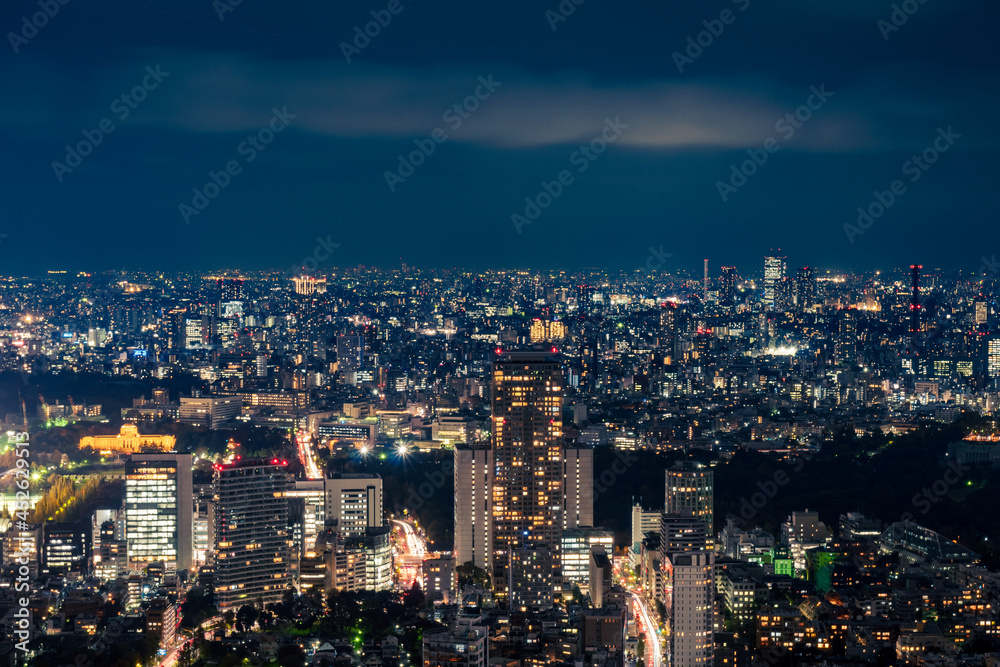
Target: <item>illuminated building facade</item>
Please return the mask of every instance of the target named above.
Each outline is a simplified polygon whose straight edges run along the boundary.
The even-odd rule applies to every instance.
[[[168,435],[139,435],[137,426],[133,424],[123,424],[118,435],[96,436],[88,436],[80,439],[79,448],[97,450],[101,455],[134,454],[140,453],[144,449],[152,449],[170,453],[175,448],[175,437]]]
[[[493,539],[490,507],[492,499],[493,450],[488,446],[457,445],[454,451],[454,477],[455,499],[454,548],[456,566],[471,562],[477,567],[488,570],[492,567]]]
[[[1000,336],[993,336],[988,339],[986,347],[987,355],[987,375],[991,378],[1000,378]]]
[[[594,453],[593,448],[576,446],[565,448],[564,454],[563,528],[567,530],[579,527],[588,527],[594,525],[593,511],[594,489],[593,459]]]
[[[565,324],[559,321],[553,321],[538,319],[534,319],[530,327],[530,339],[532,343],[551,342],[561,341],[566,336],[566,328]]]
[[[562,527],[563,478],[562,447],[562,375],[559,356],[552,352],[527,351],[500,353],[494,363],[492,400],[494,475],[492,490],[493,553],[492,572],[496,594],[513,606],[511,591],[512,585],[518,593],[516,604],[521,608],[538,608],[551,605],[554,599],[553,589],[544,590],[553,580],[546,574],[559,572],[559,551]]]
[[[785,257],[771,256],[766,256],[764,266],[764,290],[763,303],[766,310],[771,311],[776,310],[778,306],[780,298],[780,286],[785,277],[786,265]]]
[[[714,637],[713,632],[714,608],[714,553],[709,550],[674,554],[668,564],[669,596],[665,601],[671,624],[670,653],[672,667],[688,667],[713,664]]]
[[[308,276],[303,275],[291,278],[294,285],[295,293],[301,295],[311,295],[315,293],[325,293],[327,287],[325,278]]]
[[[689,462],[679,462],[666,472],[665,514],[697,518],[705,522],[707,535],[713,535],[714,489],[714,477],[712,469],[703,465]]]
[[[249,602],[255,604],[280,601],[285,590],[292,585],[291,560],[294,556],[289,518],[289,507],[286,493],[291,487],[291,477],[286,471],[287,462],[276,459],[247,459],[236,463],[216,466],[214,478],[215,532],[215,588],[217,605],[220,611],[237,608]]]
[[[383,480],[378,474],[345,473],[334,475],[325,480],[325,521],[336,522],[338,532],[341,537],[364,535],[368,528],[381,528],[383,524]]]
[[[133,454],[126,464],[125,533],[129,570],[140,570],[152,563],[162,562],[167,571],[191,569],[193,553],[193,524],[192,455],[172,453],[168,454]]]

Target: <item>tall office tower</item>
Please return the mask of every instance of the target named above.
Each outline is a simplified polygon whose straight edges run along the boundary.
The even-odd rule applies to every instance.
[[[493,541],[490,506],[492,498],[493,451],[490,446],[457,444],[454,451],[454,483],[455,501],[454,548],[455,564],[459,566],[469,562],[487,571],[492,567]]]
[[[710,537],[713,533],[714,487],[714,477],[712,469],[701,464],[689,462],[679,462],[666,472],[665,513],[687,517],[697,517],[706,523],[707,533]]]
[[[383,480],[379,475],[363,473],[344,473],[330,476],[324,482],[326,500],[325,505],[325,518],[327,522],[336,521],[339,536],[364,535],[367,528],[379,528],[383,526]]]
[[[573,446],[565,448],[564,457],[563,529],[568,530],[580,527],[589,527],[594,525],[593,516],[594,483],[593,470],[593,448]]]
[[[288,499],[285,494],[291,486],[291,477],[286,471],[287,464],[277,459],[246,459],[230,464],[216,465],[214,473],[215,544],[214,573],[217,605],[220,611],[238,608],[244,604],[259,604],[280,601],[285,590],[292,586],[291,563],[293,549],[289,521]]]
[[[126,463],[125,520],[125,535],[129,570],[140,570],[155,562],[163,562],[166,570],[186,570],[191,568],[193,555],[193,509],[192,458],[191,454],[164,453],[160,454],[133,454]]]
[[[719,294],[719,301],[721,306],[729,308],[735,305],[736,287],[736,267],[721,267],[721,274]]]
[[[995,379],[1000,377],[1000,335],[993,335],[987,339],[985,348],[986,350],[986,365],[987,377]]]
[[[671,624],[670,653],[672,667],[689,667],[713,664],[714,637],[713,632],[714,610],[714,553],[709,550],[674,554],[667,564],[668,570],[666,579],[670,581],[670,596],[664,601]]]
[[[766,310],[771,311],[775,310],[779,307],[780,291],[780,284],[785,277],[786,268],[785,257],[773,256],[766,256],[764,266],[764,294],[763,303]]]
[[[558,573],[560,537],[562,529],[563,465],[563,439],[561,409],[563,390],[559,356],[553,352],[502,352],[494,362],[492,390],[492,426],[495,469],[492,492],[493,555],[492,572],[496,594],[510,605],[516,603],[511,597],[513,582],[543,571]],[[540,597],[533,597],[541,588],[530,586],[518,591],[518,607],[541,607],[552,604],[555,592],[550,589]]]
[[[918,336],[920,329],[920,313],[921,309],[920,298],[920,273],[923,265],[911,265],[911,293],[910,316],[910,330],[913,346],[917,347]]]
[[[800,312],[813,308],[815,297],[815,282],[813,269],[810,267],[803,267],[798,270],[796,282],[796,288],[795,301],[797,308]]]

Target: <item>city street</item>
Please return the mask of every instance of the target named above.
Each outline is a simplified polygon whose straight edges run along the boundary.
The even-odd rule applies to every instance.
[[[392,519],[393,531],[398,537],[396,542],[400,547],[400,551],[397,555],[398,580],[397,584],[402,588],[411,588],[414,582],[420,582],[422,576],[421,565],[427,553],[426,541],[417,529],[409,521]]]

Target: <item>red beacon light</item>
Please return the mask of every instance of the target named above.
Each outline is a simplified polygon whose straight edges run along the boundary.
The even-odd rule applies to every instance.
[[[271,463],[273,464],[271,465],[276,465],[279,463],[278,459],[274,458],[276,459],[272,459]]]

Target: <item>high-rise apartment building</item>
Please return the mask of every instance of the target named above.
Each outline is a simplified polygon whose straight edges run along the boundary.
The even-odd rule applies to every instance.
[[[129,570],[140,570],[155,562],[162,562],[167,570],[191,569],[193,553],[193,517],[192,458],[191,454],[163,453],[159,454],[133,454],[126,463],[125,520],[125,535]]]
[[[471,561],[477,567],[488,570],[492,567],[493,542],[491,505],[492,501],[493,450],[490,446],[460,445],[455,446],[454,456],[455,521],[454,526],[454,547],[455,563],[459,566]]]
[[[785,277],[786,269],[785,257],[771,256],[766,256],[764,264],[764,292],[763,301],[765,309],[769,311],[776,310],[779,304],[781,284]]]
[[[542,576],[542,585],[525,585],[518,590],[517,606],[528,608],[550,605],[554,599],[554,590],[544,591],[545,572],[558,573],[564,487],[562,415],[563,381],[559,355],[549,352],[527,351],[500,353],[494,362],[492,390],[493,450],[495,469],[492,492],[493,555],[491,567],[496,594],[512,605],[511,588],[516,580],[536,582],[535,576]]]
[[[287,462],[276,459],[248,459],[215,466],[214,480],[215,540],[215,588],[217,605],[221,612],[248,603],[256,604],[280,601],[284,591],[292,585],[291,560],[294,556],[289,519],[288,499],[285,494],[291,486],[291,477],[286,471]]]
[[[337,360],[338,370],[343,373],[353,373],[363,368],[365,343],[363,334],[356,334],[340,335],[337,338]]]
[[[664,599],[672,630],[670,638],[671,667],[693,667],[713,664],[714,637],[713,632],[714,610],[714,553],[709,550],[674,554],[668,562],[669,598]]]
[[[324,480],[325,492],[325,522],[336,522],[339,534],[343,537],[355,535],[364,535],[367,528],[381,528],[383,524],[383,480],[378,474],[353,473],[334,474]]]
[[[594,452],[592,448],[584,446],[565,447],[564,457],[563,529],[569,530],[581,527],[589,527],[594,525],[593,512],[594,487],[593,460]]]

